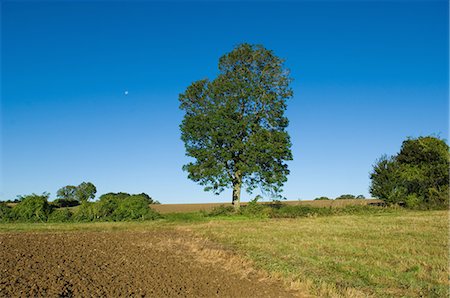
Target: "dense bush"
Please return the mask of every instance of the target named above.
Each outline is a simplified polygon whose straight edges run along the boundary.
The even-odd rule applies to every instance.
[[[286,205],[281,208],[275,211],[272,215],[272,217],[277,218],[288,218],[305,217],[323,215],[332,215],[332,209],[323,207],[314,207],[302,205]]]
[[[382,156],[376,163],[371,174],[371,184],[370,191],[373,196],[383,200],[389,204],[399,204],[414,208],[448,208],[449,198],[449,170],[450,162],[449,147],[444,140],[434,137],[420,137],[416,139],[408,139],[403,142],[400,152],[394,156]]]
[[[52,206],[53,205],[58,208],[68,207],[72,207],[80,205],[80,203],[78,200],[74,199],[69,199],[71,198],[65,199],[67,198],[60,198],[62,199],[57,199],[52,202]]]
[[[72,217],[73,213],[67,208],[60,208],[52,211],[49,216],[48,219],[49,222],[68,222],[72,220]]]
[[[336,198],[336,200],[347,199],[355,199],[357,198],[353,195],[349,194],[345,194],[343,195],[342,195]]]
[[[0,202],[0,222],[7,222],[12,221],[16,219],[16,216],[12,208],[9,206],[4,202]]]
[[[217,207],[215,207],[210,211],[206,214],[209,216],[225,216],[230,215],[235,213],[234,208],[233,206],[229,206],[221,205]]]
[[[267,205],[259,203],[258,202],[259,197],[256,197],[256,198],[252,200],[246,205],[242,206],[240,210],[240,214],[251,217],[258,217],[265,218],[270,217],[273,209],[275,209],[276,208],[272,208]]]
[[[314,199],[315,200],[331,200],[327,197],[323,196],[319,197]]]
[[[119,201],[117,207],[112,214],[113,220],[121,221],[122,220],[144,220],[155,219],[159,217],[158,213],[149,207],[149,203],[148,199],[144,196],[140,195],[131,195]]]
[[[97,219],[96,204],[96,203],[84,201],[77,207],[76,208],[73,215],[73,219],[76,221],[93,221]]]
[[[81,200],[73,198],[75,187],[68,186],[58,190],[60,198],[50,203],[48,201],[49,194],[38,195],[34,194],[20,197],[20,202],[13,208],[9,207],[6,203],[0,203],[0,222],[18,221],[45,222],[67,222],[72,221],[76,222],[97,221],[149,220],[155,219],[161,217],[158,213],[149,207],[149,204],[154,204],[159,203],[144,193],[135,195],[131,195],[127,193],[110,193],[102,195],[98,202],[89,202],[88,199],[92,197],[92,193]]]
[[[45,193],[42,195],[38,195],[34,194],[22,197],[21,202],[16,205],[13,210],[15,214],[19,220],[28,221],[46,221],[48,217],[52,210],[52,209],[48,201],[49,194]]]
[[[119,202],[123,200],[130,195],[114,194],[110,193],[108,194],[102,195],[99,200],[96,204],[96,212],[97,218],[101,219],[102,220],[112,220],[112,218],[113,214],[118,207],[119,206]]]
[[[119,221],[123,220],[146,219],[154,219],[158,217],[158,214],[153,210],[149,208],[149,204],[155,203],[151,197],[144,193],[133,195],[126,193],[108,193],[101,196],[99,200],[96,204],[96,215],[99,220],[112,220]]]

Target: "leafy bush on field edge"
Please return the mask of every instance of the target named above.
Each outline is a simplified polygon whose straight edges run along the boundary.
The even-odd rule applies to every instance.
[[[110,194],[103,200],[96,202],[91,202],[85,201],[80,205],[74,208],[59,208],[48,202],[48,194],[45,193],[41,195],[34,194],[23,197],[21,201],[15,206],[11,207],[4,203],[0,203],[0,222],[80,222],[103,221],[153,220],[161,217],[158,213],[149,207],[149,197],[143,194],[135,195],[122,195]],[[113,202],[113,204],[105,204]]]

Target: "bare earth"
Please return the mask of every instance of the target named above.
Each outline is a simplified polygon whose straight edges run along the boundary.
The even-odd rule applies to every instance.
[[[195,237],[187,231],[180,231],[165,229],[157,229],[149,231],[137,231],[22,233],[10,233],[0,234],[0,297],[23,296],[57,297],[101,296],[116,297],[120,296],[183,297],[291,297],[299,294],[288,290],[282,282],[265,277],[262,273],[255,270],[241,258],[211,242]]]

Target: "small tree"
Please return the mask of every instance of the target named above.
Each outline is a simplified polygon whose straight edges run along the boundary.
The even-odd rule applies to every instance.
[[[283,66],[283,61],[261,45],[242,44],[219,59],[219,76],[211,82],[207,79],[193,82],[179,98],[181,103],[180,107],[185,113],[181,126],[181,137],[184,142],[187,155],[195,159],[182,168],[188,172],[188,178],[205,186],[205,191],[212,191],[217,194],[229,187],[233,189],[232,202],[237,210],[240,206],[241,187],[245,185],[249,192],[258,187],[274,196],[278,195],[289,171],[285,161],[292,159],[290,138],[286,130],[289,121],[284,115],[286,107],[286,100],[292,97],[293,92],[289,85],[291,81],[288,70]]]

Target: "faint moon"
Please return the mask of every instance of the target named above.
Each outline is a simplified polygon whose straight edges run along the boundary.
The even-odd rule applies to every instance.
[[[127,89],[125,92],[124,90],[124,95],[129,95],[127,94],[129,93]]]

